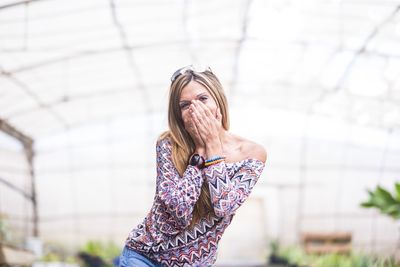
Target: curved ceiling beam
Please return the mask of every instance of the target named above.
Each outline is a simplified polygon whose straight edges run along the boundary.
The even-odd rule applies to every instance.
[[[3,5],[0,6],[0,12],[5,9],[11,8],[13,7],[17,7],[17,6],[29,4],[33,2],[43,1],[45,0],[27,0],[23,1],[20,1]]]

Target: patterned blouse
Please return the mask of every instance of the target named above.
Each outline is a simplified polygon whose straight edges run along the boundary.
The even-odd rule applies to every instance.
[[[172,161],[171,150],[171,141],[167,138],[158,141],[156,146],[157,162],[157,169],[156,192],[151,210],[140,224],[131,231],[126,241],[128,247],[164,266],[211,266],[216,260],[217,247],[222,235],[232,219],[236,211],[246,199],[260,176],[264,167],[264,163],[257,159],[247,159],[232,163],[222,162],[212,165],[200,170],[193,166],[189,165],[181,177]],[[202,182],[208,183],[215,215],[209,215],[203,218],[192,228],[188,227],[192,218],[192,212],[201,191]]]

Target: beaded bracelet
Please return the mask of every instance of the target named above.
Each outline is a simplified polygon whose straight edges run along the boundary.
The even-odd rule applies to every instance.
[[[225,157],[221,156],[215,156],[211,158],[206,160],[204,165],[205,167],[215,164],[219,163],[225,160]]]
[[[210,158],[205,161],[207,164],[207,162],[211,162],[216,160],[225,159],[225,157],[221,156],[214,156]]]

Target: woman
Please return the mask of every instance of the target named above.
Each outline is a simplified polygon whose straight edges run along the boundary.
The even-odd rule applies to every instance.
[[[120,267],[133,266],[210,266],[216,261],[217,245],[224,231],[231,221],[237,209],[247,198],[262,172],[266,161],[266,153],[263,146],[228,132],[229,126],[227,103],[221,84],[215,75],[208,69],[202,72],[195,71],[191,65],[177,70],[171,79],[168,116],[169,130],[161,135],[156,143],[157,168],[156,191],[152,208],[141,224],[130,232],[120,259]]]

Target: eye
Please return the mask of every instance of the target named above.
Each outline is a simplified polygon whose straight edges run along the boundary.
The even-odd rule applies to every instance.
[[[199,100],[204,101],[208,99],[208,97],[206,96],[201,96],[199,99]]]
[[[180,107],[182,110],[187,108],[189,105],[186,103],[184,103],[180,105]]]

